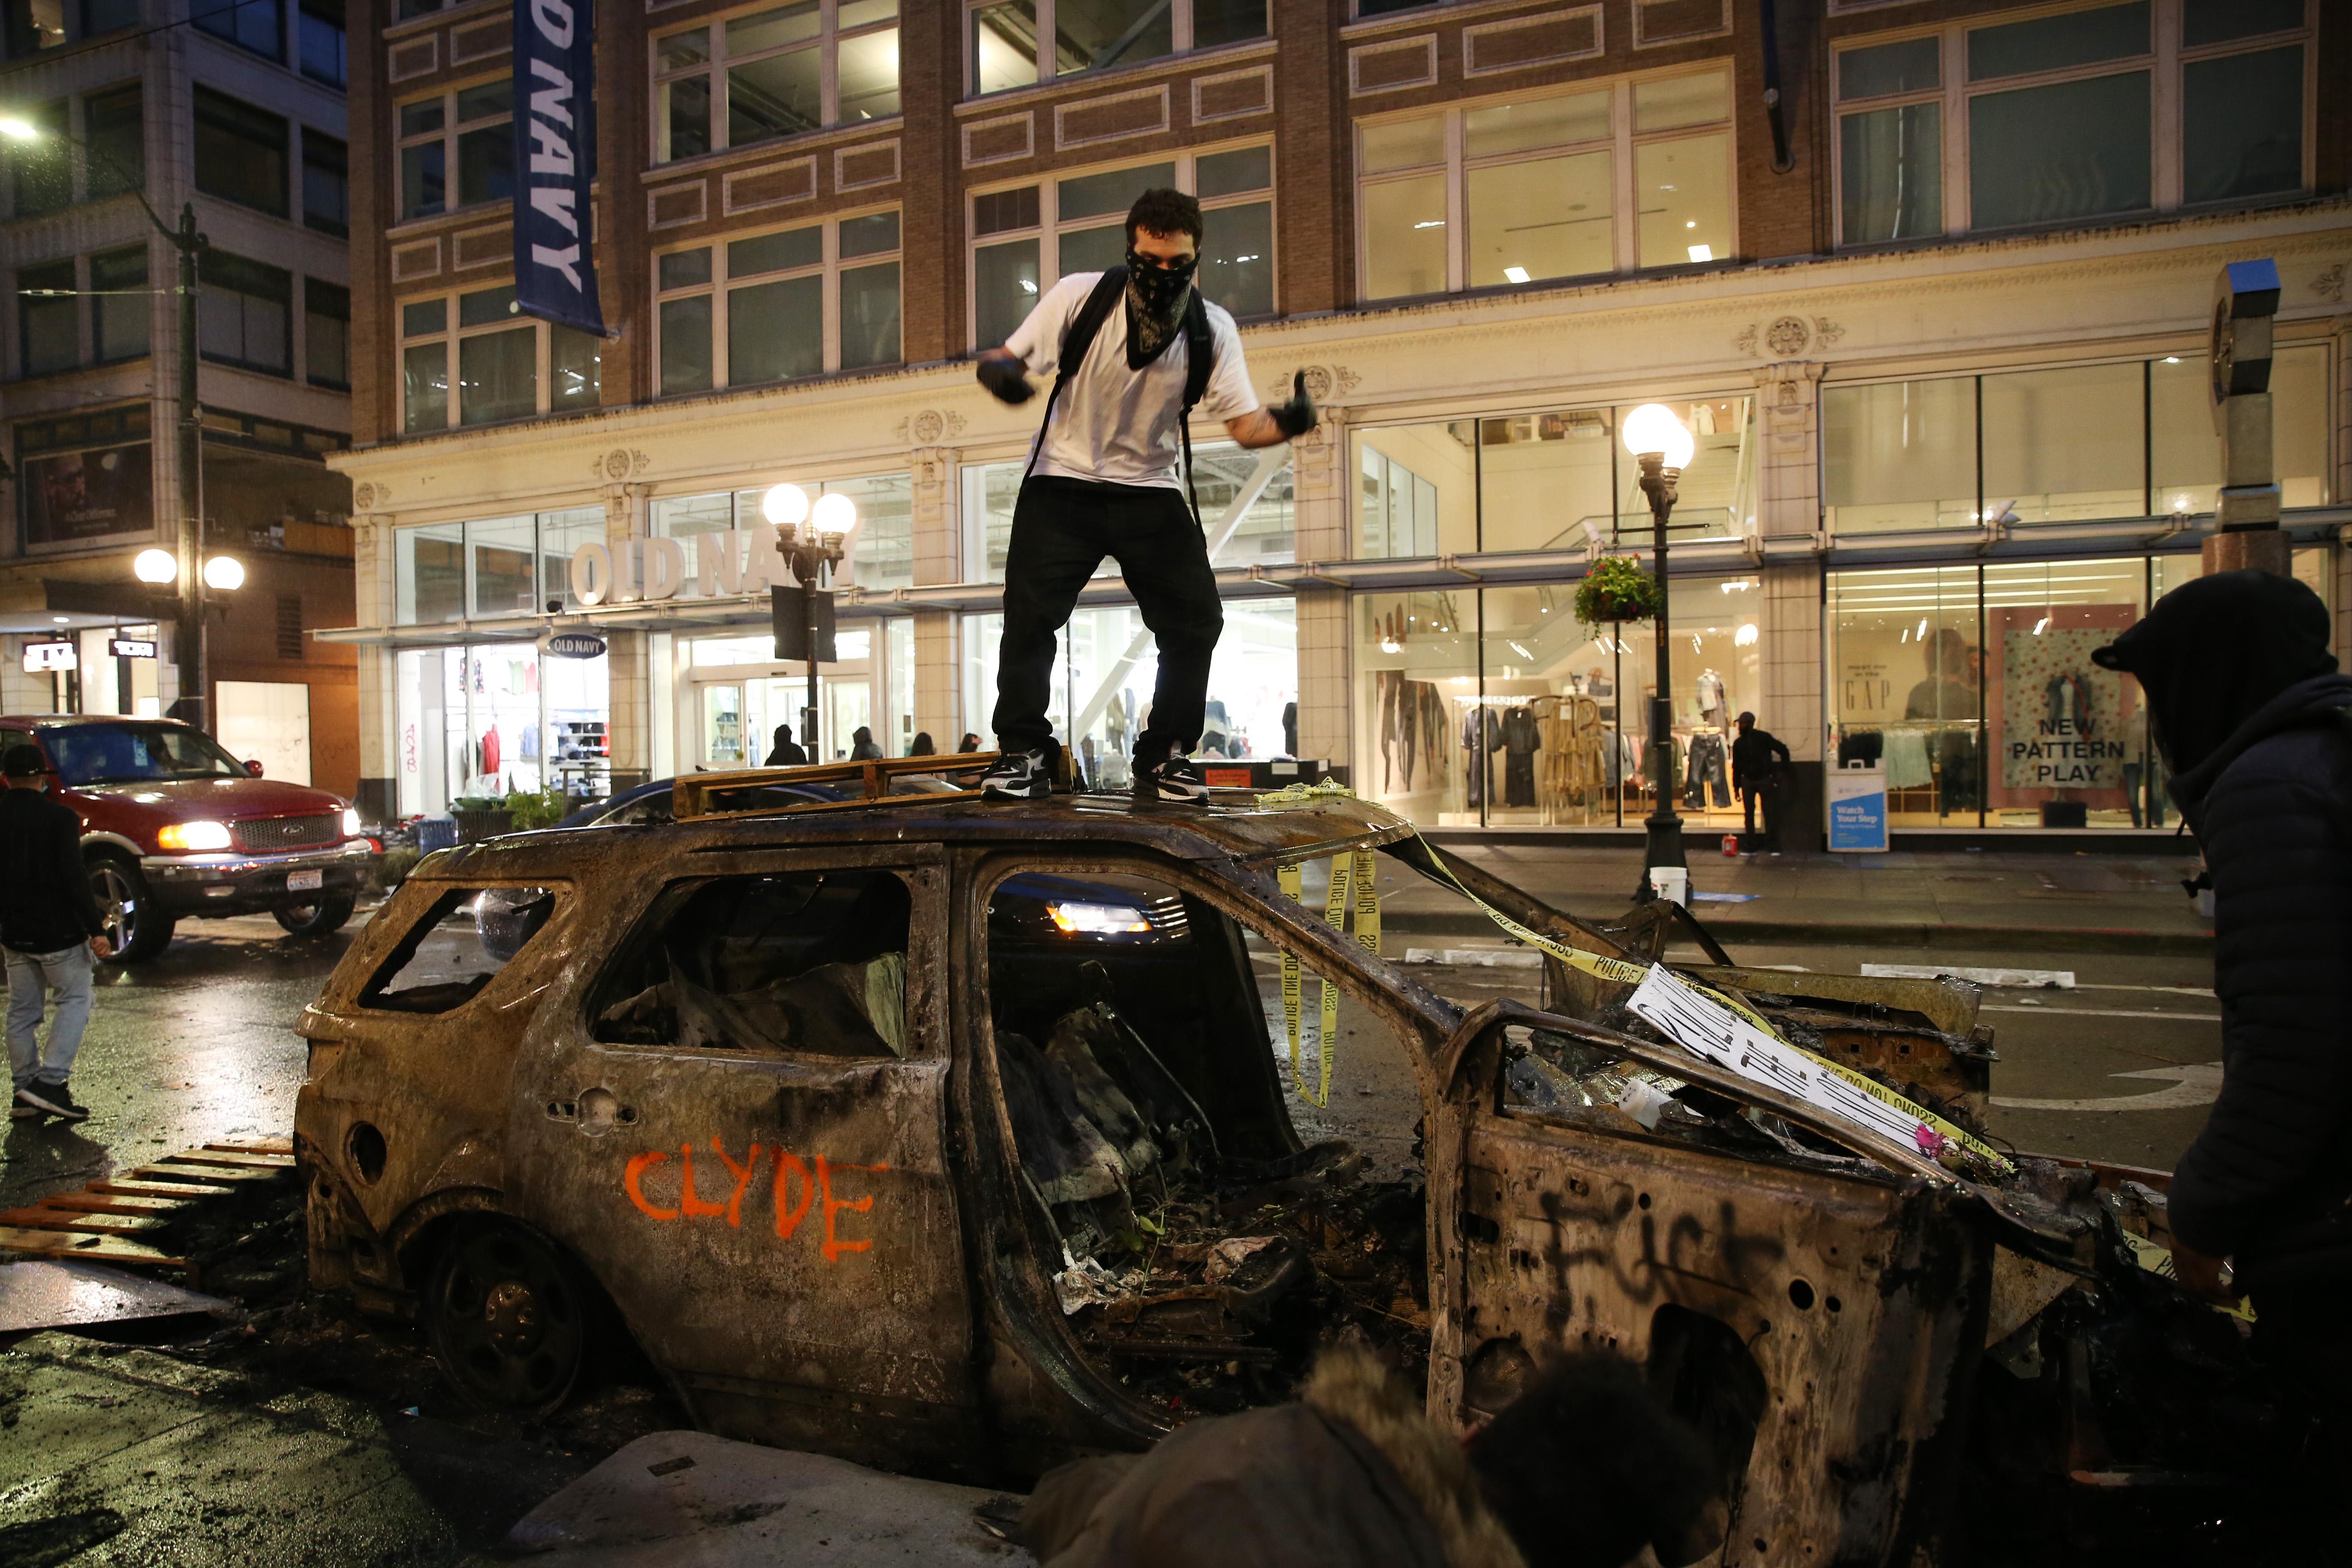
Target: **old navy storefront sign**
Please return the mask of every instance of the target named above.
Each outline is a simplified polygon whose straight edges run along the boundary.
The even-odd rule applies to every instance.
[[[593,542],[578,546],[568,563],[572,597],[583,606],[669,600],[680,596],[766,596],[771,586],[793,587],[794,581],[778,547],[775,528],[757,523],[749,529],[712,531],[683,540],[662,537],[635,538],[620,546]]]
[[[562,633],[550,637],[544,645],[546,653],[553,657],[581,659],[590,659],[604,656],[607,650],[606,641],[601,637],[586,633]]]
[[[592,0],[515,0],[512,23],[516,122],[513,230],[517,296],[522,311],[600,337],[606,335],[592,257],[590,188],[595,174],[594,89],[594,35]]]

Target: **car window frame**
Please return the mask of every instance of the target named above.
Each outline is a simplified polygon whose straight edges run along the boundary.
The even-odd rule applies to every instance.
[[[937,975],[923,972],[928,921],[940,929],[929,933],[934,970],[944,954],[945,868],[940,858],[894,853],[887,858],[805,851],[782,856],[758,853],[714,857],[711,865],[673,867],[679,874],[664,877],[624,921],[621,931],[579,985],[574,1025],[579,1039],[593,1050],[660,1056],[669,1060],[724,1063],[770,1062],[818,1070],[861,1067],[912,1066],[952,1056]],[[908,897],[906,963],[901,1005],[905,1052],[847,1056],[785,1047],[740,1050],[685,1046],[674,1041],[648,1043],[603,1038],[597,1032],[599,1006],[620,967],[648,935],[667,900],[682,886],[743,878],[780,877],[837,872],[877,872],[898,877]]]
[[[562,924],[572,903],[572,884],[565,878],[509,876],[471,879],[436,879],[425,883],[413,879],[405,886],[417,888],[427,895],[425,906],[367,971],[352,994],[347,1006],[356,1013],[378,1018],[452,1019],[488,1004],[499,1005],[499,993],[511,972],[539,947],[549,930]],[[473,994],[446,1008],[429,1009],[382,1005],[378,987],[413,959],[420,946],[447,916],[442,907],[448,899],[503,888],[548,889],[556,899],[555,908],[524,942]]]

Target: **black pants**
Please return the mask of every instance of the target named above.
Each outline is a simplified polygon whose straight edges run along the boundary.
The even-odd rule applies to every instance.
[[[1179,490],[1032,476],[1024,482],[1017,500],[1007,556],[997,700],[992,723],[1002,751],[1041,750],[1053,736],[1047,715],[1057,639],[1082,590],[1106,554],[1115,559],[1158,646],[1158,678],[1148,725],[1137,734],[1133,753],[1138,767],[1153,766],[1171,752],[1191,752],[1201,736],[1212,658],[1223,630],[1222,610],[1202,531]]]
[[[1754,836],[1758,830],[1757,819],[1760,804],[1763,819],[1762,839],[1769,848],[1778,849],[1780,810],[1780,783],[1776,779],[1766,783],[1743,783],[1738,788],[1744,806],[1745,832]]]

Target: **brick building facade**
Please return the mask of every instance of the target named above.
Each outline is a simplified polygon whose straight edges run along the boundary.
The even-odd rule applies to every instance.
[[[1678,799],[1710,823],[1732,817],[1711,773],[1735,712],[1755,710],[1813,776],[1840,762],[1885,768],[1899,825],[1931,831],[2157,827],[2156,772],[2128,697],[2084,677],[2080,702],[2133,739],[2074,778],[2033,771],[2032,737],[2082,640],[2123,626],[2192,563],[2217,479],[2196,376],[2216,266],[2256,255],[2280,264],[2279,463],[2299,566],[2340,610],[2347,470],[2352,150],[2352,9],[2326,0],[2012,5],[1946,0],[1609,0],[1588,5],[1025,0],[609,5],[599,13],[597,259],[610,337],[599,345],[509,310],[508,11],[486,3],[417,11],[353,34],[353,452],[360,615],[362,769],[378,811],[439,811],[457,797],[559,782],[583,791],[758,759],[771,724],[799,721],[801,668],[769,657],[759,497],[778,481],[848,494],[858,506],[819,725],[826,755],[865,724],[891,752],[987,729],[1004,525],[1036,409],[997,406],[965,364],[1056,277],[1117,258],[1117,216],[1142,184],[1176,183],[1209,209],[1202,287],[1241,318],[1253,381],[1269,400],[1303,369],[1329,416],[1292,454],[1262,465],[1199,430],[1201,500],[1229,606],[1206,749],[1320,759],[1430,826],[1619,828],[1650,808],[1638,748],[1647,629],[1576,624],[1574,586],[1600,554],[1642,551],[1648,523],[1616,432],[1633,404],[1664,401],[1695,431],[1674,567]],[[1108,783],[1150,686],[1150,647],[1115,576],[1090,592],[1066,642],[1056,721]],[[592,544],[618,564],[622,591],[587,603],[575,561]],[[544,658],[554,629],[593,630],[602,658]]]

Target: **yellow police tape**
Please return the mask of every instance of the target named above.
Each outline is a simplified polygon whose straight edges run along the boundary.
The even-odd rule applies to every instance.
[[[1337,1053],[1339,991],[1331,980],[1321,980],[1318,1047],[1319,1079],[1318,1090],[1309,1092],[1301,1064],[1302,1013],[1302,982],[1300,960],[1286,950],[1282,954],[1281,987],[1291,1073],[1299,1095],[1319,1108],[1328,1107],[1333,1062]],[[1347,857],[1333,857],[1324,913],[1328,924],[1335,931],[1344,931],[1352,885],[1356,941],[1369,952],[1379,953],[1381,934],[1376,871],[1372,849],[1364,847]],[[1302,862],[1280,866],[1277,879],[1286,895],[1303,903]]]
[[[1769,1022],[1734,997],[1685,978],[1685,984],[1735,1013],[1783,1046],[1902,1116],[1914,1119],[1974,1160],[2004,1175],[2014,1172],[2011,1161],[1979,1139],[1876,1080],[1787,1041]],[[1415,836],[1447,881],[1508,934],[1580,971],[1613,984],[1639,984],[1648,973],[1648,966],[1571,948],[1530,929],[1479,899],[1456,878],[1444,858],[1415,828]],[[1261,807],[1295,805],[1318,797],[1354,797],[1354,791],[1328,780],[1315,784],[1297,784],[1255,797]],[[1297,1074],[1298,1034],[1297,957],[1284,953],[1284,994],[1294,1070]],[[1329,1044],[1336,1016],[1336,995],[1325,981],[1325,1100],[1315,1103],[1328,1104]],[[1297,866],[1280,868],[1283,889],[1294,898],[1300,898]],[[1356,850],[1360,885],[1369,885],[1370,849]],[[1378,915],[1375,902],[1371,940],[1364,945],[1378,952]],[[1340,898],[1339,868],[1335,857],[1334,898]],[[1339,923],[1334,904],[1326,913],[1336,929]],[[1364,941],[1360,914],[1359,942]]]

